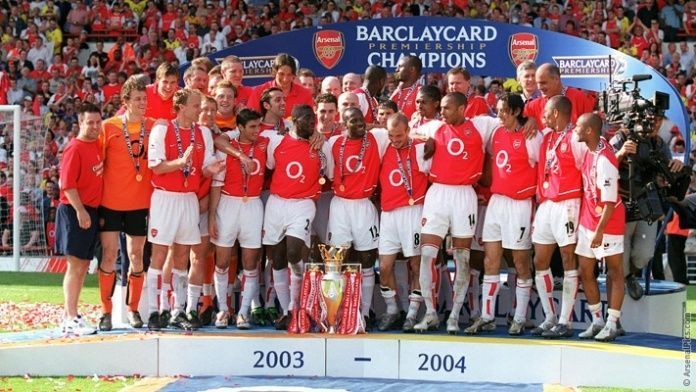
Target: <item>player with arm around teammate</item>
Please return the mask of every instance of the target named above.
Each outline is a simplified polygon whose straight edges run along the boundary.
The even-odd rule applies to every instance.
[[[394,329],[401,320],[396,299],[396,284],[394,272],[394,266],[399,251],[408,259],[410,284],[409,307],[403,325],[404,332],[413,332],[419,307],[423,301],[419,281],[420,259],[420,226],[425,195],[428,184],[427,172],[430,162],[424,160],[424,143],[410,138],[408,120],[403,114],[398,113],[388,117],[387,126],[390,143],[382,159],[382,164],[380,172],[381,202],[382,209],[380,222],[379,253],[381,294],[387,304],[387,309],[378,327],[380,331]]]
[[[519,335],[523,332],[532,284],[530,261],[531,257],[531,226],[533,211],[533,199],[536,190],[538,154],[541,142],[541,133],[531,139],[526,139],[522,129],[527,119],[523,116],[524,104],[521,97],[516,94],[506,94],[497,101],[497,111],[501,126],[495,130],[488,144],[488,150],[494,162],[491,166],[492,172],[491,196],[483,228],[483,238],[485,253],[484,266],[485,272],[482,291],[481,308],[482,316],[463,332],[470,334],[477,334],[482,331],[495,329],[495,313],[496,299],[500,285],[499,271],[504,249],[510,249],[518,276],[516,294],[517,306],[514,318],[509,330],[509,335]]]

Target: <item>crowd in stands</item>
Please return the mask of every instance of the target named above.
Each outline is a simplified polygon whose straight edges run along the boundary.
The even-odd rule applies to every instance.
[[[310,0],[207,0],[0,0],[0,104],[21,104],[23,116],[39,120],[39,126],[24,127],[28,147],[21,156],[26,204],[21,207],[32,221],[50,222],[51,208],[57,201],[58,165],[63,147],[77,134],[76,105],[86,100],[101,105],[104,119],[111,116],[121,107],[120,88],[129,75],[145,73],[153,80],[155,70],[161,62],[179,64],[260,37],[313,26],[364,19],[418,16],[443,16],[484,19],[550,30],[580,37],[612,47],[639,59],[664,73],[679,91],[692,117],[692,134],[696,129],[696,61],[695,44],[689,40],[696,37],[696,1],[654,0],[564,1],[508,0],[335,0],[326,1]],[[2,223],[2,248],[11,246],[11,225],[3,223],[11,219],[12,198],[10,169],[12,162],[12,123],[9,116],[3,114],[0,124],[0,216]],[[517,80],[479,76],[471,79],[478,92],[494,105],[500,93],[521,88]],[[33,249],[38,242],[32,225],[22,239],[27,250]],[[322,81],[307,72],[298,79],[318,91]],[[445,88],[441,75],[429,74],[427,82]],[[386,88],[385,97],[396,87],[393,81]]]

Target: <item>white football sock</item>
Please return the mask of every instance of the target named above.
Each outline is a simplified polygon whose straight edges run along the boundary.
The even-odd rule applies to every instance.
[[[433,283],[434,277],[434,272],[436,271],[434,263],[435,263],[438,253],[438,248],[431,245],[424,245],[421,249],[421,258],[419,280],[423,299],[425,303],[427,313],[432,313],[436,312],[434,299],[438,297]]]
[[[562,301],[562,306],[559,319],[559,323],[569,326],[572,324],[572,315],[574,306],[579,284],[579,275],[577,270],[569,270],[564,273]]]
[[[452,311],[449,317],[458,321],[459,315],[466,299],[466,294],[468,289],[470,276],[469,264],[470,256],[470,250],[465,248],[455,248],[453,251],[453,255],[456,269],[455,278],[453,286],[454,293]]]
[[[158,304],[159,296],[159,284],[162,276],[162,272],[161,270],[150,267],[147,273],[147,284],[148,306],[148,311],[151,315],[151,313],[158,312],[159,308]]]
[[[290,301],[289,272],[288,268],[284,268],[280,270],[273,269],[274,288],[281,306],[282,314],[285,314],[289,312]]]
[[[533,283],[533,279],[516,279],[516,285],[515,296],[517,305],[515,309],[514,320],[520,323],[524,323],[527,318],[527,312]]]
[[[546,270],[536,270],[535,281],[539,297],[545,316],[545,321],[556,322],[556,312],[552,294],[553,292],[553,279],[550,268]]]
[[[249,308],[252,301],[255,297],[258,297],[259,287],[259,276],[257,270],[243,270],[242,287],[242,297],[241,304],[239,310],[239,314],[248,315],[249,313]]]
[[[394,314],[398,313],[398,308],[396,298],[396,292],[390,288],[385,286],[380,287],[381,294],[386,304],[386,314]]]
[[[374,268],[370,267],[371,268],[363,268],[362,271],[361,298],[361,311],[363,317],[368,317],[372,301],[375,283],[375,277]]]
[[[493,320],[494,318],[497,297],[500,286],[500,275],[496,274],[497,275],[484,275],[482,291],[481,318],[484,320]]]
[[[216,266],[214,274],[215,292],[216,296],[218,300],[218,307],[219,311],[224,312],[229,312],[227,301],[228,291],[229,268],[221,269]]]

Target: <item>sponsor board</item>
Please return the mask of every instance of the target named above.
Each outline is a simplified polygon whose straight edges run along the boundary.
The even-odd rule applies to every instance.
[[[624,74],[626,67],[626,61],[619,57],[611,57],[611,62],[609,56],[553,56],[553,60],[559,68],[562,78],[599,77],[603,76],[607,77],[611,74],[614,77],[619,77]]]

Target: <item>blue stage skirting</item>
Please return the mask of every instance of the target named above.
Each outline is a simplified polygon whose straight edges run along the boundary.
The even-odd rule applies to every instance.
[[[487,383],[465,383],[371,379],[337,378],[271,377],[195,377],[178,379],[160,390],[162,392],[187,392],[192,390],[203,391],[207,390],[224,391],[297,391],[299,387],[305,387],[307,392],[315,391],[330,392],[346,391],[357,392],[426,392],[449,391],[482,391],[501,392],[505,391],[526,392],[537,392],[543,390],[543,384],[509,384]]]

